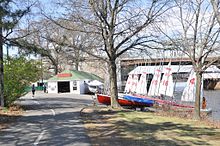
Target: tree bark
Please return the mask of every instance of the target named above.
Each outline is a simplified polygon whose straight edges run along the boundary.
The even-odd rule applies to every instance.
[[[111,107],[114,108],[121,108],[120,104],[119,106],[117,99],[118,101],[118,96],[117,81],[116,66],[116,65],[115,61],[112,61],[109,63],[110,67],[110,87],[111,103]]]
[[[4,103],[4,75],[3,66],[4,68],[3,63],[3,29],[1,25],[0,27],[0,93],[1,105],[3,108],[5,104]],[[2,20],[0,17],[0,23],[1,21],[0,26],[2,23],[1,19]]]
[[[79,61],[77,59],[75,62],[75,70],[77,70],[78,72],[79,68]]]
[[[55,75],[58,74],[58,64],[54,64],[55,70],[54,69]]]
[[[195,102],[194,117],[195,120],[200,120],[201,116],[200,118],[200,105],[201,91],[201,87],[202,73],[200,72],[196,72],[196,98]]]

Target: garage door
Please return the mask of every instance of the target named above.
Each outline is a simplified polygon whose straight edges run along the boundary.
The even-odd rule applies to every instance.
[[[68,81],[64,81],[62,82],[58,82],[58,93],[63,93],[70,92],[70,82]]]

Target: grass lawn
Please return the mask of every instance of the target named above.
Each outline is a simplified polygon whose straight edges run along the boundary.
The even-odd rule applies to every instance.
[[[220,146],[220,129],[214,128],[202,122],[174,117],[156,115],[155,113],[146,112],[130,111],[110,111],[106,109],[99,109],[91,110],[90,108],[89,112],[85,112],[82,116],[85,122],[85,126],[92,141],[93,145],[98,146],[134,146],[168,146],[181,145],[186,146],[197,145],[201,145]]]

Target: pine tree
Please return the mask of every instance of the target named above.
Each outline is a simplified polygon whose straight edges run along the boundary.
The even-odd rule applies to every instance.
[[[29,6],[27,9],[23,10],[16,10],[15,6],[15,2],[12,0],[0,0],[0,95],[1,105],[3,108],[4,104],[4,75],[3,70],[4,72],[3,57],[3,46],[10,42],[10,40],[8,36],[13,32],[13,28],[17,25],[22,16],[29,12]]]

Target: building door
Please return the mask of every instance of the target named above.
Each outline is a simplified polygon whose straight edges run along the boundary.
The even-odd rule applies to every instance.
[[[63,93],[70,92],[70,82],[68,81],[61,81],[63,82],[58,82],[58,93]]]

